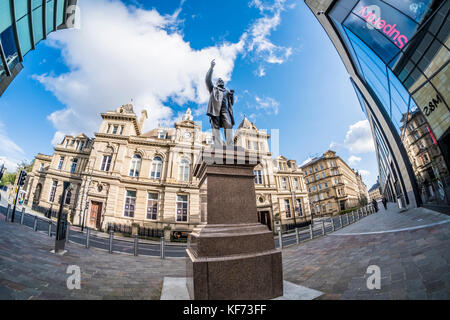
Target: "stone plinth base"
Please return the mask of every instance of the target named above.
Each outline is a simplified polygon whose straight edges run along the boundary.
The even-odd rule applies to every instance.
[[[187,287],[191,299],[200,300],[241,300],[272,299],[283,295],[282,259],[281,251],[275,249],[273,234],[268,228],[257,221],[257,212],[253,168],[260,162],[241,149],[230,150],[208,150],[207,155],[195,166],[194,175],[200,179],[201,217],[202,223],[196,227],[189,236],[187,252]]]

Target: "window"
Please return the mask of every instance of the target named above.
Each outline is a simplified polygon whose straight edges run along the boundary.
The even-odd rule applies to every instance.
[[[158,156],[156,157],[154,157],[152,163],[151,167],[151,171],[150,178],[153,179],[161,179],[162,163],[162,158]]]
[[[70,205],[71,201],[72,193],[70,189],[68,189],[66,195],[65,203],[66,205]]]
[[[309,174],[312,174],[312,170],[313,169],[309,168]]]
[[[76,142],[76,148],[74,149],[78,150],[80,145],[80,141],[78,139]]]
[[[297,208],[298,216],[303,216],[302,202],[301,199],[296,199],[297,204]]]
[[[39,171],[43,171],[44,167],[44,163],[42,163],[41,162]]]
[[[324,194],[322,193],[320,193],[320,200],[324,200]]]
[[[124,211],[124,216],[127,217],[134,217],[135,206],[136,198],[136,191],[132,191],[128,190],[126,192],[125,204]]]
[[[282,178],[281,183],[283,189],[287,189],[287,187],[286,178]]]
[[[324,187],[327,188],[328,188],[328,183],[326,182],[324,182]]]
[[[109,133],[111,128],[111,124],[108,124],[107,131],[107,133]]]
[[[113,128],[112,134],[117,134],[118,130],[119,125],[118,127],[118,125],[114,125]]]
[[[76,157],[74,160],[73,158],[71,169],[71,173],[75,173],[76,171],[77,166],[78,162],[78,160]]]
[[[286,218],[291,218],[291,212],[290,203],[289,199],[285,199],[284,202],[285,200],[285,208],[286,214]]]
[[[158,131],[158,138],[161,139],[166,139],[167,135],[167,132],[163,130],[159,130],[161,131]]]
[[[253,150],[258,150],[258,142],[257,141],[253,141]]]
[[[316,212],[317,214],[320,213],[320,206],[318,205],[316,205]]]
[[[190,177],[190,164],[189,160],[185,159],[181,159],[179,166],[178,175],[178,180],[181,181],[189,181]]]
[[[322,185],[320,184],[318,184],[318,189],[321,190],[322,190]]]
[[[317,190],[316,186],[313,186],[313,191],[315,192]]]
[[[124,125],[121,125],[120,135],[122,135],[124,130]]]
[[[314,197],[314,201],[318,201],[318,196],[317,193]]]
[[[316,181],[314,180],[314,176],[311,176],[311,182],[312,182]]]
[[[206,136],[206,143],[207,145],[211,145],[212,143],[212,139],[209,135],[207,138]]]
[[[57,169],[60,170],[62,170],[63,165],[64,161],[64,157],[62,156],[61,156],[59,161]]]
[[[85,141],[81,141],[80,150],[79,148],[80,151],[83,150],[83,149],[85,145]]]
[[[322,174],[322,178],[325,178],[326,177],[326,173],[324,171]]]
[[[104,155],[103,158],[100,170],[103,171],[109,171],[111,163],[112,157],[111,155]]]
[[[333,207],[331,202],[329,202],[328,205],[328,210],[331,211],[332,211]]]
[[[260,170],[256,170],[254,171],[255,177],[255,184],[260,184],[264,183],[262,181],[262,171]]]
[[[306,178],[306,182],[309,183],[309,178]]]
[[[147,208],[147,214],[146,218],[152,220],[157,220],[158,204],[158,194],[156,193],[148,193]]]
[[[188,196],[186,195],[177,195],[177,221],[181,221],[183,222],[187,221],[188,207]]]
[[[317,174],[316,176],[316,180],[320,180],[320,174]]]
[[[139,175],[141,164],[142,157],[138,154],[135,154],[132,159],[130,169],[129,176],[134,177],[138,177]]]
[[[322,164],[320,164],[320,170],[323,170],[324,168]]]
[[[53,181],[53,182],[50,192],[49,198],[49,202],[54,202],[55,198],[56,190],[57,189],[58,181]]]
[[[318,170],[318,168],[316,167],[314,167],[314,171],[317,172]]]
[[[326,209],[326,204],[322,204],[322,211],[324,214],[327,210]]]
[[[293,181],[294,185],[294,188],[297,189],[298,189],[299,185],[298,184],[298,179],[296,178],[295,177]]]

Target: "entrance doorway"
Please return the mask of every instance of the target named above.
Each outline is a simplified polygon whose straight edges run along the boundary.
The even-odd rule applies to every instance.
[[[268,211],[258,211],[258,221],[262,224],[266,225],[269,229],[270,230],[272,231],[271,221],[270,216],[270,212]]]
[[[102,208],[102,203],[100,202],[91,201],[89,220],[88,225],[92,228],[100,229],[101,216]]]

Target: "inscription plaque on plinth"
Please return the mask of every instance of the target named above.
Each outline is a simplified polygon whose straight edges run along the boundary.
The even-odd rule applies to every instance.
[[[187,252],[187,285],[189,293],[191,299],[201,300],[248,299],[270,299],[283,295],[282,259],[280,250],[275,249],[273,234],[267,227],[258,222],[253,168],[259,163],[258,155],[248,153],[243,148],[236,147],[229,149],[210,149],[204,151],[194,169],[194,175],[200,179],[200,208],[201,222],[189,236]]]

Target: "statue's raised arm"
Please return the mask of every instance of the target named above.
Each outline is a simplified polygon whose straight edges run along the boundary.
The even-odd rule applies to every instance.
[[[206,85],[208,89],[209,92],[211,93],[213,89],[212,76],[213,71],[215,64],[215,60],[214,58],[211,62],[211,66],[206,75]]]

